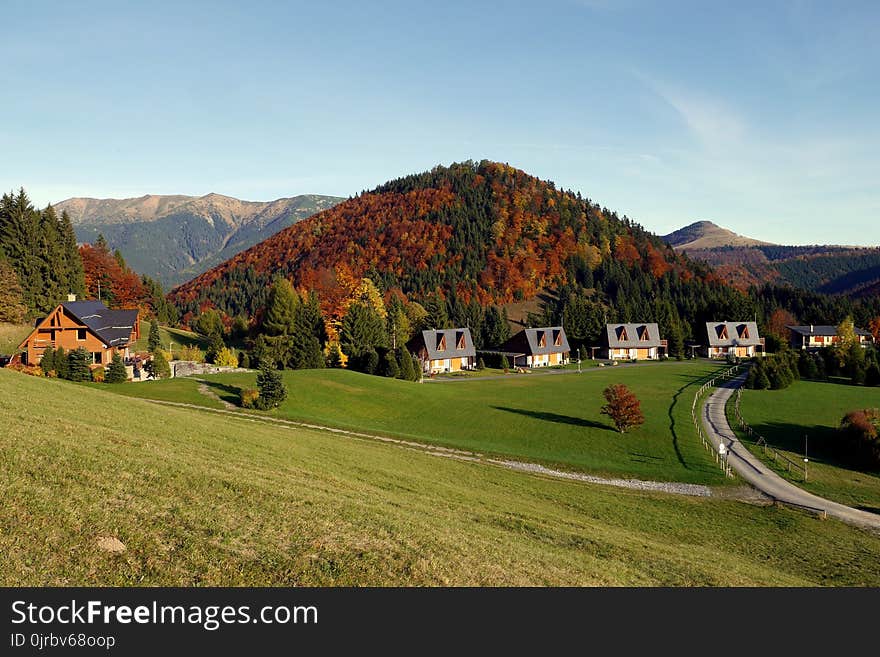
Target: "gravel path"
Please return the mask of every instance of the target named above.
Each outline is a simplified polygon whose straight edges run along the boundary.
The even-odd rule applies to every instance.
[[[221,403],[225,409],[235,411],[238,407],[231,403],[220,398],[208,385],[204,380],[196,379],[199,383],[198,390],[199,393],[211,399]]]
[[[241,420],[274,425],[284,428],[302,428],[355,438],[386,443],[430,455],[505,468],[514,471],[588,483],[638,490],[659,492],[680,495],[704,497],[716,496],[712,488],[703,485],[674,482],[663,482],[632,479],[610,478],[552,469],[536,463],[491,458],[477,452],[445,447],[373,434],[266,416],[260,416],[242,412],[229,403],[227,410],[214,409],[188,403],[145,399],[146,402],[169,406],[187,408],[218,414],[229,415]]]

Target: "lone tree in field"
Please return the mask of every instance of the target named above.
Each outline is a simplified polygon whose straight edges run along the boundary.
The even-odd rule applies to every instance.
[[[601,408],[601,413],[609,416],[620,433],[624,433],[629,429],[644,424],[644,417],[640,408],[640,402],[633,393],[623,384],[613,384],[603,391],[607,404]]]
[[[260,362],[260,370],[256,380],[259,396],[255,403],[256,407],[261,410],[269,410],[279,406],[282,401],[287,398],[287,390],[280,372],[274,367],[274,363],[267,359]]]

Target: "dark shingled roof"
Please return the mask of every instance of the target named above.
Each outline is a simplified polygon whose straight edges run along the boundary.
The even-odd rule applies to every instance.
[[[606,324],[606,331],[607,344],[611,348],[641,348],[662,347],[658,323],[622,323],[620,324]]]
[[[131,334],[138,319],[138,310],[110,310],[101,301],[78,301],[66,302],[62,303],[63,309],[86,326],[108,346],[123,346],[128,344]]]
[[[787,328],[794,332],[804,336],[823,336],[832,337],[837,335],[837,326],[827,325],[815,325],[811,326],[787,326]],[[856,335],[868,337],[872,334],[867,331],[856,327],[855,330]]]
[[[512,353],[520,353],[528,355],[540,355],[563,352],[570,352],[569,342],[562,326],[540,327],[523,329],[509,339],[499,348],[499,352]],[[544,337],[545,346],[540,345],[542,336]]]
[[[407,344],[410,351],[418,351],[424,346],[428,354],[428,360],[437,360],[464,357],[476,357],[476,352],[469,328],[455,328],[440,330],[424,330]],[[439,348],[445,336],[445,349]],[[463,348],[459,349],[458,346],[462,339],[464,340]]]

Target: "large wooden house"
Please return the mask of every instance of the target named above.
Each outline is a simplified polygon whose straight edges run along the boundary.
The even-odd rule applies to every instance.
[[[407,346],[408,350],[416,356],[421,364],[423,373],[428,374],[475,369],[476,353],[470,330],[466,328],[453,328],[440,330],[424,330],[410,340]]]
[[[92,364],[109,364],[114,354],[119,353],[125,358],[129,356],[129,348],[140,336],[138,316],[139,310],[110,310],[102,302],[93,300],[85,301],[72,300],[59,305],[45,317],[37,321],[34,329],[19,346],[24,364],[38,365],[47,348],[63,348],[68,351],[83,347],[91,354]]]
[[[499,352],[507,356],[514,367],[527,367],[532,368],[566,364],[569,358],[570,348],[563,326],[550,327],[526,328],[514,335],[499,348]]]
[[[828,325],[811,325],[807,326],[786,326],[790,333],[790,341],[792,346],[797,349],[808,350],[813,350],[834,345],[840,340],[836,326]],[[873,343],[873,337],[871,333],[863,329],[855,328],[855,333],[860,345],[864,348]]]
[[[667,341],[660,338],[658,323],[618,323],[620,324],[606,324],[605,344],[601,354],[610,361],[623,359],[636,360],[656,360],[666,353]]]
[[[720,322],[707,322],[706,327],[708,343],[706,349],[706,355],[710,358],[724,358],[730,355],[745,358],[754,357],[759,350],[763,355],[765,343],[765,339],[759,336],[756,322],[734,322],[722,321]]]

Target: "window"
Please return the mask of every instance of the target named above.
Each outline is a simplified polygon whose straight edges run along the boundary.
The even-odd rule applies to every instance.
[[[558,331],[554,331],[554,346],[562,346],[562,334],[561,330],[556,330]]]
[[[643,341],[648,341],[649,339],[649,335],[648,330],[646,326],[642,326],[640,329],[640,340]]]
[[[629,340],[626,329],[626,327],[620,327],[619,332],[619,341],[620,341],[624,342]]]
[[[445,334],[441,334],[438,340],[437,345],[437,350],[440,351],[445,351],[447,347],[446,346],[446,341]]]
[[[458,336],[457,347],[458,350],[464,350],[466,347],[465,335],[464,332],[459,332]]]
[[[103,362],[103,356],[102,352],[93,352],[92,355],[94,364],[102,364]]]
[[[546,347],[546,332],[542,331],[537,335],[539,335],[538,346],[541,347]]]
[[[86,329],[77,329],[77,341],[85,341],[86,339]]]
[[[719,340],[720,339],[729,339],[728,333],[726,325],[722,325],[718,328],[717,332]]]
[[[749,339],[749,333],[748,326],[745,325],[741,325],[739,333],[739,337],[742,339]]]

